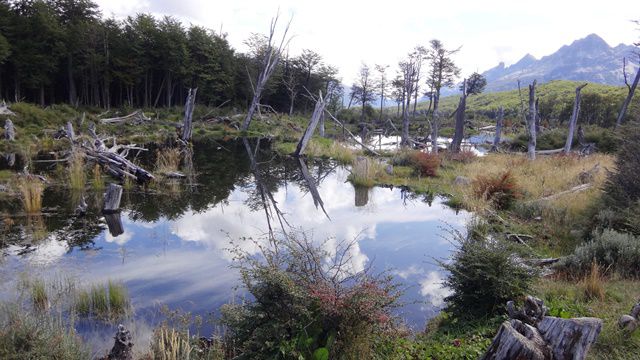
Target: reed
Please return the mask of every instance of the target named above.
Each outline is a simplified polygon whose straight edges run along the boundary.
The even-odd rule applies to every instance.
[[[46,285],[41,279],[36,279],[31,282],[30,286],[31,294],[31,298],[34,308],[39,311],[46,310],[49,306],[49,298],[47,290]]]
[[[17,187],[21,195],[21,198],[25,212],[32,214],[41,212],[42,206],[42,201],[44,190],[44,185],[42,181],[35,177],[26,175],[19,178],[17,185]]]
[[[155,168],[156,172],[165,174],[178,171],[180,163],[181,155],[180,149],[176,148],[165,148],[160,150],[156,151],[156,161]]]
[[[85,164],[84,157],[80,152],[75,151],[71,155],[69,161],[68,173],[69,177],[69,184],[72,189],[76,190],[80,189],[84,189],[86,182],[86,175],[84,167]]]
[[[100,165],[96,164],[93,169],[92,172],[92,178],[91,183],[94,189],[99,190],[101,190],[105,188],[105,183],[104,179],[102,175],[102,169]]]

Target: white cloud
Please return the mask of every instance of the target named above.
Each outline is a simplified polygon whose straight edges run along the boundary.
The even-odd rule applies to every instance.
[[[296,54],[303,48],[313,49],[323,55],[328,63],[338,66],[346,84],[353,80],[362,61],[372,64],[378,63],[395,65],[400,58],[416,45],[425,44],[432,38],[438,38],[451,48],[463,46],[455,61],[463,68],[463,76],[474,71],[484,71],[502,61],[512,64],[527,53],[540,57],[553,52],[563,45],[592,33],[597,33],[612,45],[630,43],[638,38],[635,25],[628,21],[636,15],[624,10],[632,5],[628,0],[594,1],[562,1],[540,0],[533,6],[525,2],[502,0],[460,0],[452,2],[402,1],[382,4],[328,0],[321,3],[290,0],[275,1],[245,0],[240,1],[170,0],[149,1],[97,0],[107,16],[112,13],[121,17],[140,11],[174,16],[188,23],[201,25],[228,33],[231,45],[243,51],[242,41],[252,32],[266,33],[270,19],[280,9],[282,24],[293,14],[291,51]]]
[[[435,271],[432,271],[427,274],[427,277],[420,281],[420,291],[421,295],[427,297],[433,306],[438,307],[442,306],[444,303],[444,299],[452,293],[451,290],[443,285],[443,279],[441,274]]]

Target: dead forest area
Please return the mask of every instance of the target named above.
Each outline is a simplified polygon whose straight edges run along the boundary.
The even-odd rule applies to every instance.
[[[388,66],[363,66],[346,97],[336,68],[324,63],[321,56],[309,49],[293,59],[287,53],[289,23],[275,16],[266,35],[255,34],[247,42],[250,53],[236,52],[222,35],[200,27],[185,28],[174,18],[139,15],[121,21],[103,19],[92,1],[0,1],[0,99],[0,118],[4,123],[0,177],[0,256],[21,240],[7,235],[17,233],[37,243],[39,225],[57,209],[42,207],[49,188],[62,188],[75,207],[70,222],[83,223],[89,207],[96,206],[111,232],[122,233],[120,199],[129,194],[171,194],[172,202],[199,187],[193,163],[195,144],[208,141],[224,152],[231,141],[241,141],[259,197],[258,207],[270,222],[259,257],[233,246],[234,263],[252,300],[223,305],[213,333],[198,333],[202,319],[165,308],[166,319],[154,329],[150,344],[133,344],[131,330],[119,325],[110,352],[96,354],[77,334],[73,321],[84,316],[115,324],[133,311],[124,286],[115,282],[67,293],[58,310],[50,290],[41,280],[22,280],[19,300],[0,303],[0,358],[144,359],[630,359],[640,352],[640,199],[640,101],[636,91],[640,73],[625,74],[626,83],[618,87],[567,81],[518,84],[518,90],[484,94],[485,79],[477,72],[462,80],[453,59],[460,49],[449,49],[437,39],[411,50],[393,73]],[[349,238],[331,254],[288,223],[263,181],[264,165],[256,159],[262,141],[279,157],[299,162],[305,179],[306,162],[318,157],[347,168],[353,188],[400,187],[427,199],[444,198],[448,207],[473,213],[465,231],[450,230],[448,240],[456,245],[449,258],[434,260],[447,274],[443,284],[449,291],[441,311],[420,331],[411,331],[396,315],[403,284],[369,270],[353,273],[348,267]],[[316,207],[323,207],[313,181],[307,181]],[[439,98],[443,88],[459,88],[459,96]],[[382,148],[383,138],[394,139],[394,149]],[[384,105],[386,96],[395,106],[373,106],[375,100]],[[151,160],[140,161],[140,153],[148,153]]]

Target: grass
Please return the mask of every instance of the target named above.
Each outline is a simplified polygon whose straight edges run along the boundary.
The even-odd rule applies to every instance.
[[[49,298],[47,290],[46,285],[42,279],[36,279],[30,283],[31,294],[31,298],[34,308],[39,311],[46,310],[49,306]]]
[[[585,298],[588,300],[592,300],[597,299],[601,301],[605,299],[605,292],[603,282],[604,282],[600,267],[597,262],[593,261],[589,275],[582,280],[580,284],[582,286]]]
[[[181,157],[181,153],[179,148],[165,148],[156,151],[156,156],[155,171],[161,174],[165,174],[173,172],[177,172],[179,168]]]
[[[78,151],[74,151],[71,155],[69,161],[68,168],[69,184],[71,189],[78,190],[84,189],[86,182],[86,175],[84,167],[85,163],[84,160],[84,156]]]
[[[27,175],[19,177],[17,187],[21,195],[22,202],[25,212],[32,214],[39,213],[42,208],[42,199],[44,191],[44,185],[42,181],[36,177]]]
[[[93,169],[92,172],[92,177],[91,184],[93,188],[97,190],[101,190],[105,188],[105,183],[104,179],[102,175],[102,169],[100,165],[96,164]]]
[[[117,319],[127,314],[131,307],[130,299],[126,287],[122,284],[110,280],[105,284],[94,284],[88,289],[83,289],[77,292],[74,301],[74,308],[77,314],[85,317],[94,316],[101,319]]]
[[[376,178],[380,173],[384,172],[382,164],[378,160],[366,157],[358,157],[353,164],[351,169],[351,173],[348,178],[349,181],[356,186],[368,187],[372,187],[375,183]]]
[[[193,349],[190,343],[188,334],[183,334],[176,330],[165,326],[161,326],[154,331],[151,348],[153,359],[162,360],[175,360],[190,359]]]

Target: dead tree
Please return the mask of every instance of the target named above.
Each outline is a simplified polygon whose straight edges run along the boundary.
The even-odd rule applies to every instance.
[[[466,106],[467,88],[467,79],[463,79],[462,94],[460,98],[458,107],[456,111],[455,126],[455,130],[451,145],[451,150],[454,154],[460,152],[460,148],[464,135],[465,113]]]
[[[622,106],[617,118],[616,125],[616,129],[621,125],[627,110],[628,106],[632,99],[634,95],[635,90],[640,80],[640,66],[638,69],[635,77],[633,82],[630,86],[627,79],[626,68],[626,60],[627,59],[623,58],[623,72],[625,84],[628,89],[628,94]]]
[[[500,143],[501,137],[501,133],[503,125],[504,115],[504,110],[502,106],[499,109],[497,118],[496,123],[495,134],[493,143],[492,147],[490,151],[495,153],[498,149]]]
[[[569,130],[566,143],[564,149],[564,154],[569,154],[571,150],[575,128],[578,119],[580,108],[581,91],[584,87],[588,85],[586,82],[585,84],[578,86],[575,91],[576,93],[571,119],[569,123]]]
[[[303,159],[304,158],[298,158],[299,162],[298,164],[301,173],[303,177],[306,182],[312,197],[316,210],[319,206],[330,221],[331,220],[325,209],[324,204],[316,185],[316,182],[310,174],[308,169]]]
[[[287,34],[291,20],[290,20],[285,29],[282,38],[278,47],[276,48],[274,43],[274,39],[276,27],[278,21],[279,15],[271,20],[270,32],[266,48],[264,52],[264,56],[261,70],[253,89],[253,98],[247,114],[241,128],[244,131],[248,130],[253,116],[260,102],[262,93],[267,83],[277,66],[281,57],[283,48],[288,44]]]
[[[302,155],[316,128],[322,116],[326,104],[322,96],[322,94],[320,91],[315,107],[314,111],[312,115],[311,120],[298,144],[294,155],[298,156]]]
[[[146,122],[151,121],[151,118],[147,117],[142,110],[137,110],[125,116],[110,118],[101,119],[100,122],[103,124],[112,124],[125,123],[130,122],[137,125]]]
[[[185,142],[190,142],[191,140],[193,127],[192,120],[193,112],[195,107],[195,103],[196,95],[198,88],[191,89],[190,87],[188,94],[185,104],[185,109],[182,132],[181,140]]]
[[[529,115],[527,121],[529,135],[528,146],[528,158],[531,160],[535,160],[536,156],[536,118],[537,113],[535,95],[536,80],[529,86]]]
[[[133,353],[132,349],[134,344],[132,342],[132,337],[130,333],[124,326],[120,324],[114,338],[114,344],[111,350],[107,356],[100,360],[133,360]]]
[[[10,119],[6,119],[4,127],[5,133],[5,140],[12,141],[16,140],[15,139],[15,129],[13,123]]]

